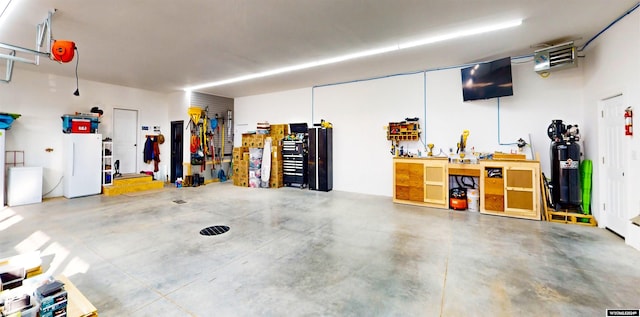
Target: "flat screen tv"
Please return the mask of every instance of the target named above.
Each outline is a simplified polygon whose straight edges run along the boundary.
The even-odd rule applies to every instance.
[[[489,62],[479,63],[473,66],[461,69],[461,73],[463,92],[463,100],[467,101],[500,97],[513,95],[511,60],[510,56]]]

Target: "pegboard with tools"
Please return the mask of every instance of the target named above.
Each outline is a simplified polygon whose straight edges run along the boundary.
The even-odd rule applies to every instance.
[[[417,118],[407,118],[403,121],[399,122],[390,122],[385,128],[387,136],[387,140],[390,140],[392,143],[390,153],[396,156],[403,156],[402,149],[403,148],[399,146],[401,141],[419,141],[421,132],[420,125]]]
[[[208,179],[219,179],[222,174],[220,171],[224,171],[224,175],[229,175],[228,166],[231,159],[233,147],[233,99],[228,98],[197,93],[192,93],[190,111],[196,112],[200,110],[198,124],[194,124],[194,117],[190,118],[189,128],[191,131],[191,145],[192,165],[200,165],[199,170],[196,166],[196,171],[203,172],[210,169],[210,173],[205,173]]]

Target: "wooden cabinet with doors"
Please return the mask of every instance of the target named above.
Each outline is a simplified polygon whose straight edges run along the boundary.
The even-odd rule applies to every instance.
[[[449,190],[448,177],[448,159],[428,159],[424,161],[424,185],[425,183],[424,200],[425,204],[432,207],[444,208],[448,208],[448,194]]]
[[[481,192],[481,213],[529,219],[539,220],[541,215],[540,190],[540,167],[538,161],[487,161],[481,163],[482,169],[480,194]]]
[[[408,161],[396,161],[394,164],[394,200],[405,201],[419,203],[424,202],[424,181],[423,166],[422,162]]]
[[[393,165],[394,175],[393,202],[402,203],[443,208],[448,208],[448,194],[447,159],[441,159],[395,158]]]

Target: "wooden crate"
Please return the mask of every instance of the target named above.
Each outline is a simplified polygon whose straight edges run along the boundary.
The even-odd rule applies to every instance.
[[[566,209],[561,211],[556,211],[548,206],[547,202],[548,188],[545,188],[544,182],[544,178],[541,173],[540,177],[541,181],[542,200],[543,212],[544,210],[543,216],[547,221],[552,222],[570,224],[574,224],[586,226],[590,226],[597,227],[597,221],[593,215],[586,215],[575,210],[570,210]],[[589,222],[583,222],[583,219],[587,219]]]
[[[597,226],[597,221],[593,215],[586,215],[581,213],[573,212],[567,210],[563,211],[559,211],[547,210],[547,221],[561,223],[571,224],[575,224],[587,226]],[[588,219],[588,222],[582,222],[581,219]]]

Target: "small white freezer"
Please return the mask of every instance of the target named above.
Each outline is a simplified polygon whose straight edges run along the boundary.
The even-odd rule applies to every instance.
[[[7,206],[16,206],[37,203],[42,203],[43,169],[42,167],[11,167],[8,169],[7,182]]]

